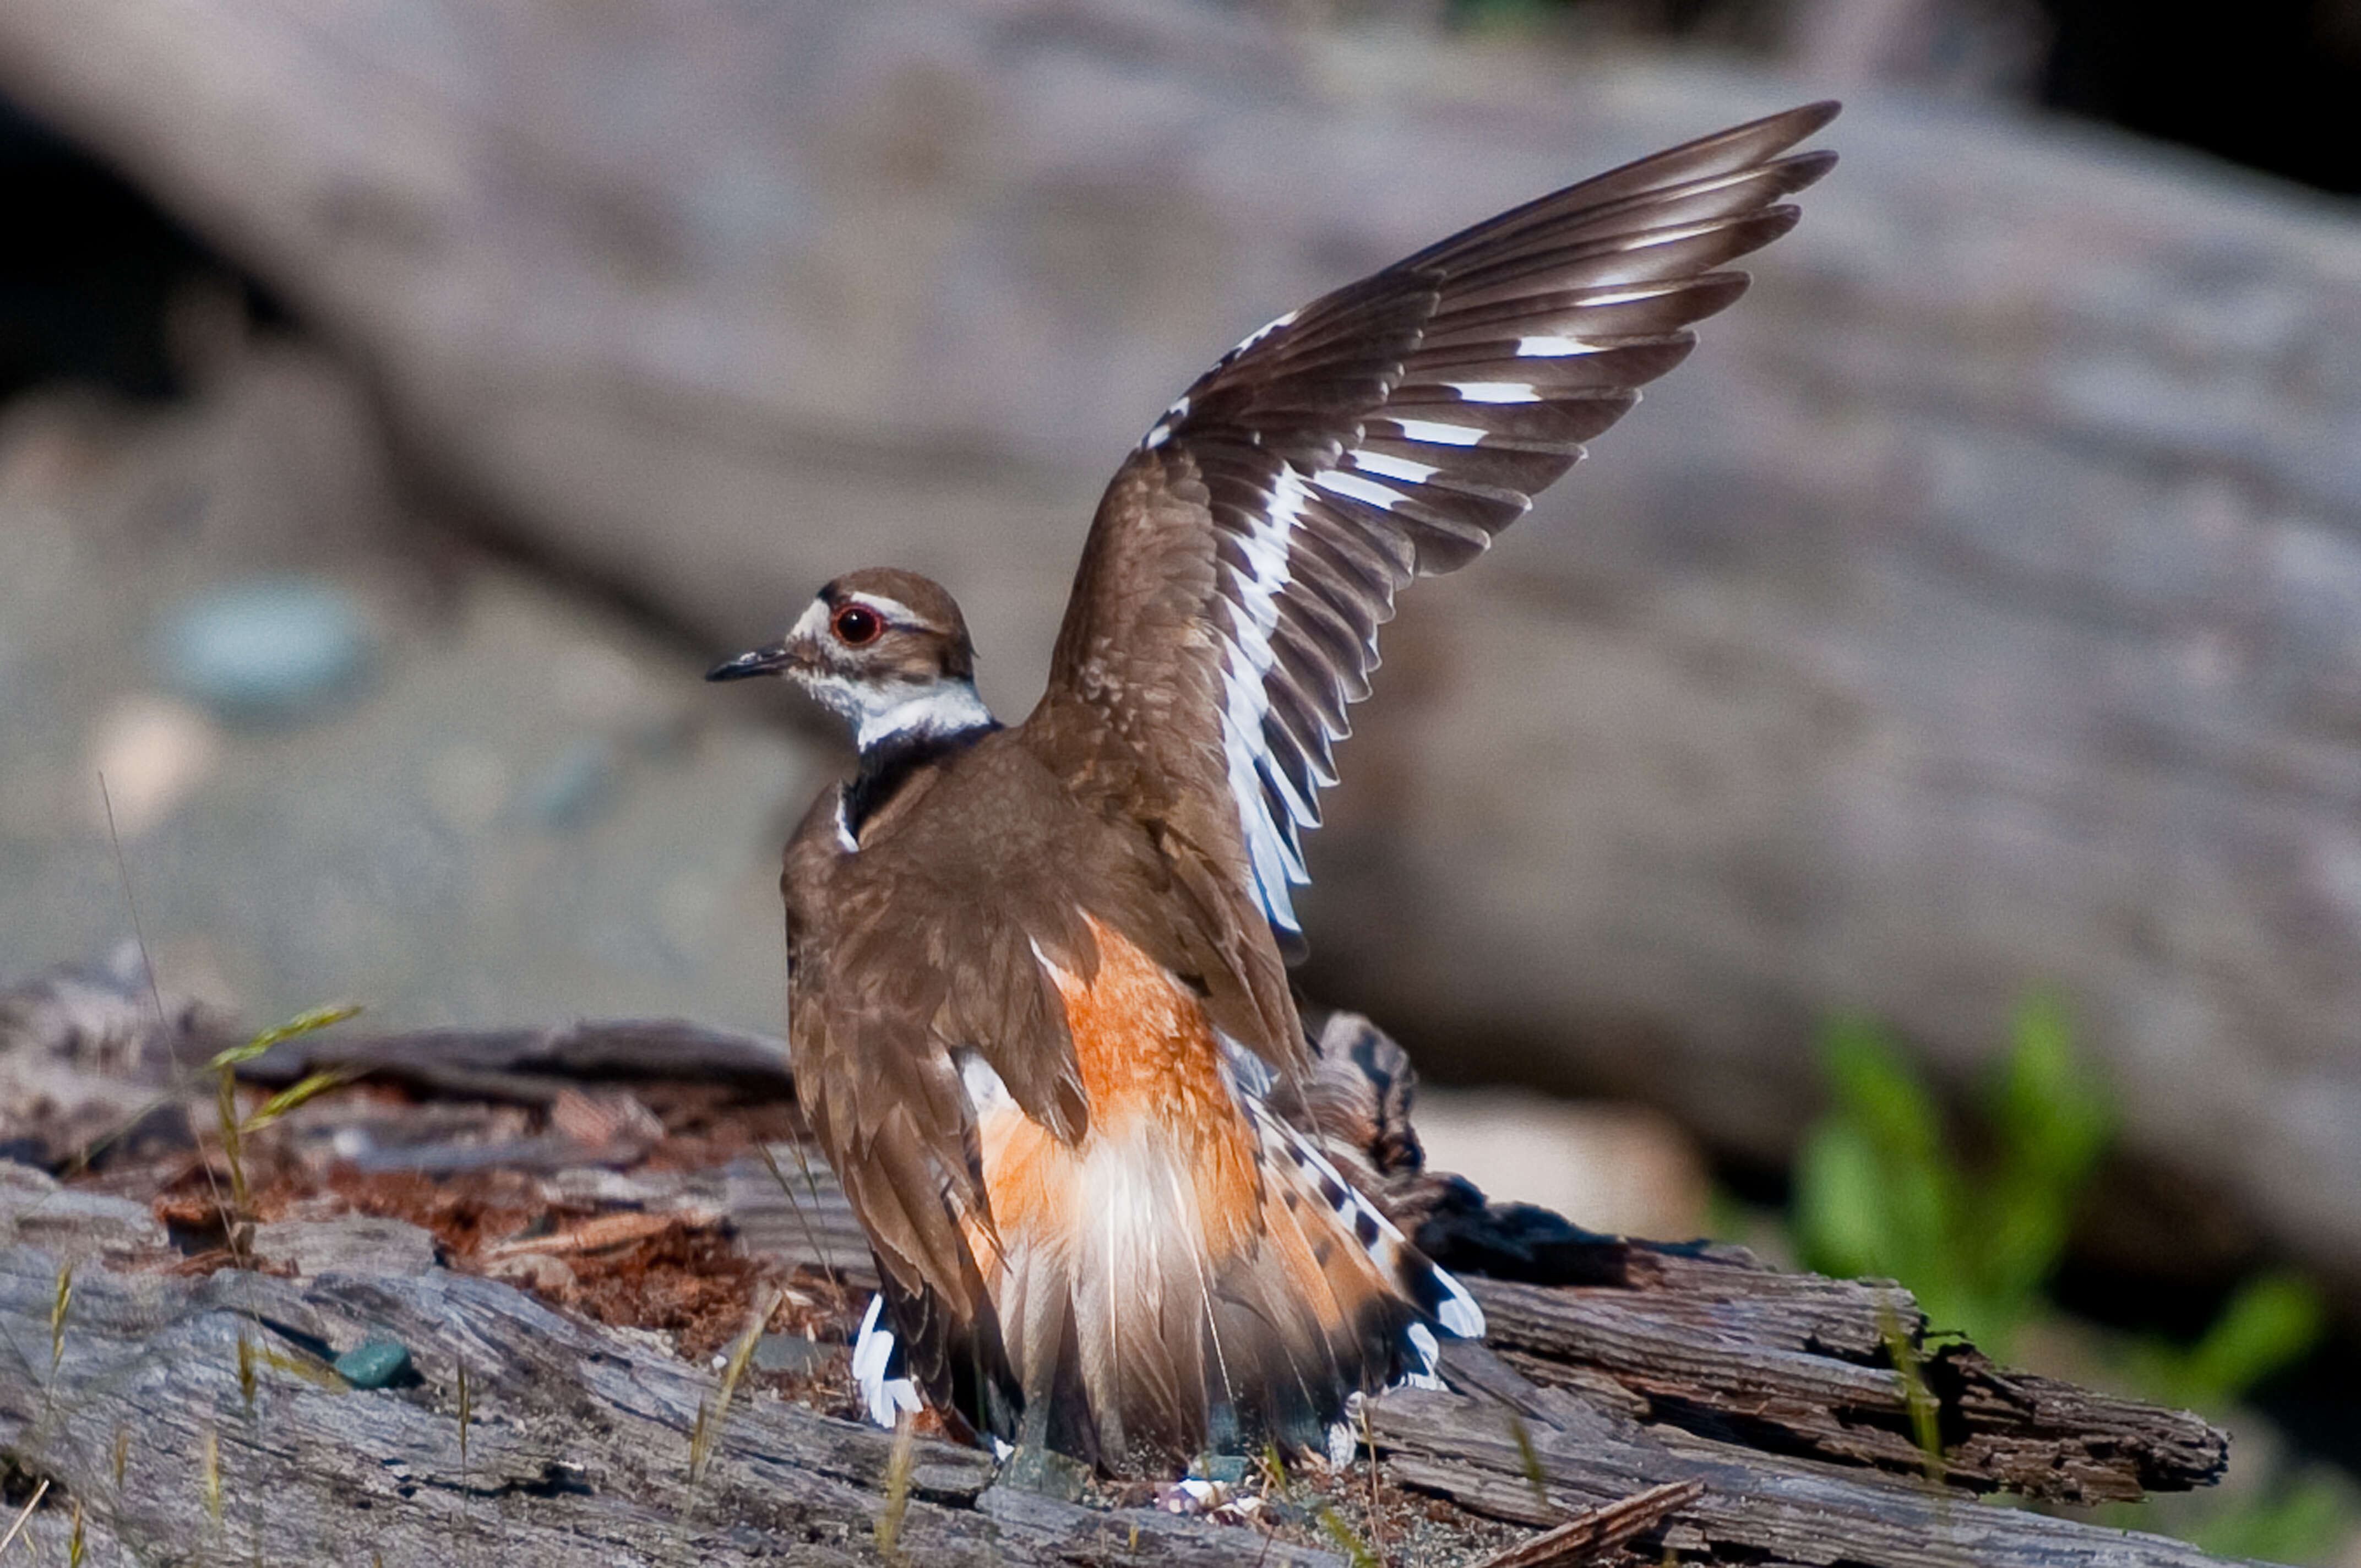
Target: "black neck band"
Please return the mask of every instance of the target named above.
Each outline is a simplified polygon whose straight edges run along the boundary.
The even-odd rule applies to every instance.
[[[994,719],[950,732],[926,731],[893,734],[861,753],[859,768],[853,779],[843,786],[842,813],[845,829],[857,843],[865,822],[892,800],[919,767],[971,747],[985,736],[1004,727]]]

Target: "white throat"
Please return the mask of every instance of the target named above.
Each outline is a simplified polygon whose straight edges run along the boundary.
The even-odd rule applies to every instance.
[[[855,745],[863,752],[897,740],[948,736],[993,726],[995,720],[970,681],[947,678],[919,685],[899,683],[883,685],[829,678],[810,683],[814,696],[853,723]]]

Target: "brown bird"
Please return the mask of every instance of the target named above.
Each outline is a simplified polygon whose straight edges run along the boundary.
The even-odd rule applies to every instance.
[[[1477,1305],[1264,1102],[1307,1053],[1285,966],[1302,946],[1290,886],[1307,881],[1301,848],[1400,587],[1467,564],[1694,345],[1689,324],[1732,303],[1748,280],[1725,265],[1784,235],[1832,154],[1788,151],[1837,114],[1818,104],[1669,150],[1495,217],[1263,326],[1198,378],[1123,461],[1093,521],[1039,705],[1005,729],[977,696],[968,628],[945,589],[906,571],[862,569],[829,583],[782,641],[719,665],[709,679],[783,674],[852,726],[858,772],[821,794],[785,850],[790,1047],[810,1123],[872,1241],[883,1287],[854,1357],[874,1414],[887,1422],[923,1396],[956,1431],[1065,1453],[1118,1473],[1174,1464],[1209,1447],[1317,1443],[1356,1394],[1435,1371],[1435,1332],[1481,1334]]]

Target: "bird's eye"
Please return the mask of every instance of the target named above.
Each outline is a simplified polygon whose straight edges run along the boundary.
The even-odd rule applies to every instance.
[[[832,623],[835,633],[841,642],[851,646],[862,646],[874,641],[884,630],[884,620],[873,611],[858,604],[845,608],[837,612]]]

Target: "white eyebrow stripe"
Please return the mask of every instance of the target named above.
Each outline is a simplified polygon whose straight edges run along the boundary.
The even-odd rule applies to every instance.
[[[846,603],[859,605],[871,609],[887,620],[907,625],[919,623],[921,618],[907,605],[891,598],[864,591],[858,591],[847,596]]]
[[[1434,476],[1440,470],[1435,466],[1363,449],[1352,453],[1352,460],[1356,469],[1413,484],[1422,483]]]
[[[1397,417],[1392,422],[1404,439],[1433,444],[1463,446],[1474,446],[1480,443],[1488,433],[1480,428]]]
[[[1501,381],[1444,382],[1467,402],[1500,404],[1533,403],[1542,400],[1536,389],[1532,384]]]

